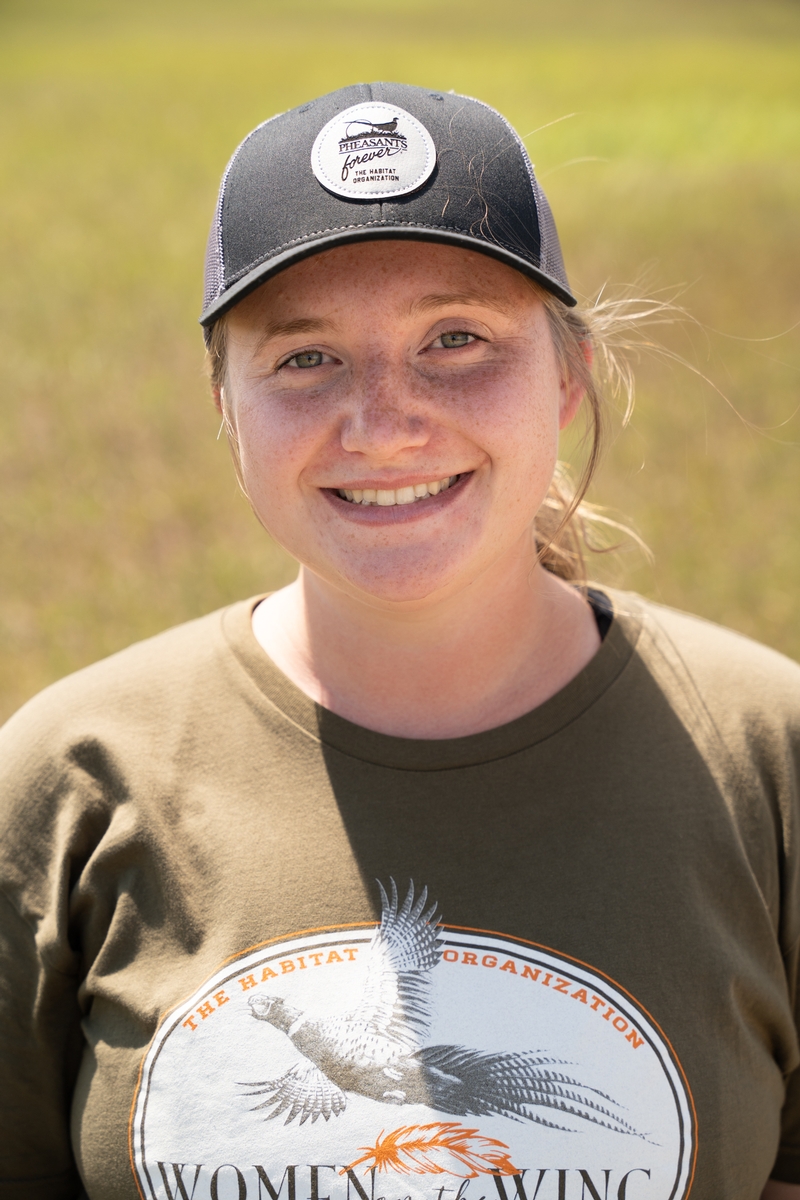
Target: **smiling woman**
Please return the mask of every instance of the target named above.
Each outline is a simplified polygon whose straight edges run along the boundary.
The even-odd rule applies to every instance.
[[[298,581],[137,645],[47,690],[7,725],[2,735],[0,1063],[4,1117],[0,1194],[19,1199],[294,1200],[393,1198],[561,1200],[789,1200],[800,1195],[800,1052],[794,1007],[800,939],[800,670],[783,658],[733,634],[628,595],[589,588],[583,574],[580,503],[599,450],[602,403],[591,365],[599,346],[569,287],[551,214],[521,142],[501,116],[477,101],[396,84],[347,87],[260,125],[237,150],[224,176],[209,242],[203,315],[212,383],[242,486],[261,524],[301,562]],[[558,472],[559,433],[584,409],[593,433],[585,474],[573,493]]]
[[[236,306],[226,320],[226,368],[219,394],[237,450],[242,484],[261,522],[304,564],[300,581],[258,606],[254,631],[269,657],[322,704],[365,727],[405,737],[456,737],[501,725],[544,702],[579,672],[600,646],[597,629],[586,600],[538,563],[534,524],[554,477],[560,428],[572,420],[582,389],[562,377],[544,304],[519,272],[484,255],[448,245],[381,240],[343,246],[285,269]],[[313,651],[295,617],[317,599],[327,611],[330,593],[338,610],[336,634]],[[450,702],[427,711],[417,702],[444,666],[453,690]],[[379,703],[389,655],[393,656],[391,694]],[[484,661],[473,645],[477,635],[491,655]],[[451,632],[442,643],[442,619]]]

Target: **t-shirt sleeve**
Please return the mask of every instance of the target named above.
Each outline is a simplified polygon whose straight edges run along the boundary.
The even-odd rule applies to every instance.
[[[81,1189],[69,1141],[69,1109],[80,1053],[80,1017],[76,994],[76,981],[43,963],[32,930],[4,897],[0,897],[0,1129],[0,1200],[58,1200],[75,1197]]]
[[[775,772],[778,783],[777,792],[783,795],[782,820],[784,835],[784,859],[781,865],[784,891],[782,902],[783,911],[781,924],[784,931],[784,958],[787,980],[795,1012],[795,1024],[800,1044],[800,727],[796,704],[793,721],[789,722],[789,735],[779,759],[783,769]],[[781,1115],[781,1133],[778,1153],[771,1177],[782,1182],[800,1185],[800,1065],[787,1076],[785,1099]]]
[[[75,783],[54,738],[52,717],[36,702],[0,729],[0,1200],[74,1200],[82,1190],[70,1143],[70,1110],[83,1048],[78,988],[82,969],[80,953],[71,945],[69,905],[74,866],[74,812],[78,807]]]
[[[770,1176],[778,1181],[800,1185],[800,1065],[787,1078],[785,1100],[781,1116],[781,1134],[778,1155]],[[790,979],[794,981],[796,1024],[800,1030],[800,993],[798,974],[800,967],[800,941],[797,941],[787,959],[787,973]]]
[[[743,838],[748,839],[748,829],[764,823],[772,828],[779,861],[754,867],[758,876],[771,882],[765,886],[765,901],[772,914],[785,973],[789,1004],[794,1008],[795,1038],[781,1043],[779,1066],[786,1074],[778,1152],[771,1176],[782,1182],[800,1184],[800,932],[800,671],[796,663],[743,637],[701,621],[659,608],[658,623],[677,647],[718,733],[730,764],[731,776],[741,804]]]

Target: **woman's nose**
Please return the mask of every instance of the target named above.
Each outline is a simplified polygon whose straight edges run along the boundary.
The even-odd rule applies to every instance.
[[[365,380],[352,402],[341,427],[341,443],[344,450],[379,458],[388,458],[407,449],[420,447],[428,441],[430,434],[429,423],[399,378],[385,376]]]

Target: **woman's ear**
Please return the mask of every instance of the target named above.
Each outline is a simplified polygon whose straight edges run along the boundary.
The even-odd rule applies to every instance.
[[[586,380],[583,370],[562,376],[561,385],[561,394],[559,412],[559,429],[563,430],[572,422],[578,410],[586,390]],[[586,365],[586,372],[590,374],[595,356],[591,342],[586,340],[580,343],[581,353]]]
[[[212,385],[212,395],[215,406],[220,414],[224,416],[224,390],[222,386]]]

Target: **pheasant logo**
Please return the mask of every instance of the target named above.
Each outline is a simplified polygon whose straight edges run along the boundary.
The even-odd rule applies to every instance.
[[[249,1002],[253,1017],[278,1029],[297,1051],[297,1062],[278,1077],[245,1084],[249,1095],[265,1097],[255,1108],[267,1110],[267,1119],[284,1116],[285,1124],[337,1117],[346,1110],[349,1094],[395,1105],[423,1105],[445,1114],[464,1116],[498,1115],[566,1130],[576,1120],[597,1124],[622,1134],[643,1137],[623,1116],[612,1097],[587,1085],[562,1068],[570,1065],[544,1051],[488,1052],[451,1044],[427,1044],[431,1019],[430,978],[440,961],[440,930],[436,903],[427,908],[427,888],[415,898],[413,882],[401,906],[393,878],[389,895],[379,882],[383,915],[369,946],[367,976],[357,1005],[336,1015],[313,1019],[278,995],[252,997]]]
[[[131,1116],[130,1159],[143,1200],[298,1200],[302,1197],[335,1200],[483,1200],[577,1200],[581,1195],[648,1196],[648,1200],[686,1200],[692,1185],[696,1138],[691,1095],[683,1071],[662,1029],[629,992],[592,966],[531,940],[447,923],[426,887],[397,887],[387,875],[377,891],[379,920],[333,925],[321,914],[318,926],[285,933],[266,927],[264,941],[226,960],[164,1018],[146,1052]]]
[[[398,131],[399,116],[394,116],[390,121],[382,122],[358,119],[347,121],[344,135],[339,141],[339,154],[345,154],[364,149],[386,148],[396,151],[407,149],[407,138],[403,133]]]
[[[396,197],[415,191],[428,180],[436,166],[437,152],[431,135],[422,122],[404,109],[378,101],[367,101],[350,107],[332,117],[318,133],[311,151],[311,169],[322,187],[340,197],[359,200]]]

